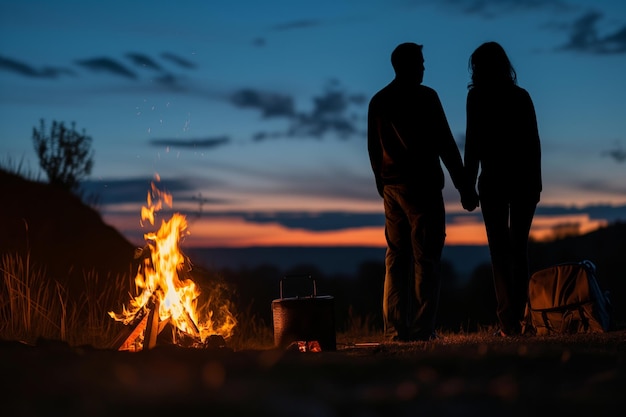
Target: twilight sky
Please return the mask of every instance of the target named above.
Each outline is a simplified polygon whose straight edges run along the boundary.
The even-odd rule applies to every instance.
[[[147,230],[140,223],[140,211],[156,173],[162,178],[158,186],[173,194],[173,210],[187,215],[190,234],[184,242],[188,246],[349,245],[384,246],[383,210],[370,169],[365,140],[367,103],[372,95],[394,78],[389,56],[396,44],[409,41],[423,44],[426,70],[424,84],[437,89],[458,144],[463,152],[469,54],[483,42],[494,40],[503,44],[517,72],[519,84],[530,92],[535,104],[542,143],[544,190],[532,230],[537,239],[551,234],[558,225],[578,225],[583,232],[615,220],[626,220],[626,3],[622,0],[471,0],[161,1],[0,1],[0,161],[36,174],[39,170],[31,133],[41,120],[72,123],[92,137],[96,164],[84,189],[99,196],[99,209],[105,220],[140,245]],[[449,244],[485,244],[481,212],[464,212],[448,177],[446,193]]]

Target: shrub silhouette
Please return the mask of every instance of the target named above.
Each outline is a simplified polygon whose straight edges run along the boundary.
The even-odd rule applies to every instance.
[[[75,121],[71,123],[71,128],[67,128],[63,122],[53,121],[49,134],[46,134],[45,123],[41,118],[39,128],[33,128],[33,136],[34,147],[39,159],[39,164],[47,176],[50,184],[75,193],[79,190],[81,180],[90,175],[93,165],[93,152],[91,148],[92,138],[86,134],[84,128],[81,133],[76,130]]]

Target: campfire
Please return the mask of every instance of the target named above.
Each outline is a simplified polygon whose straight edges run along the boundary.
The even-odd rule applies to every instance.
[[[227,302],[215,297],[209,297],[205,303],[199,304],[201,293],[199,286],[191,279],[192,264],[180,249],[180,243],[189,233],[185,216],[179,213],[174,213],[169,220],[162,220],[159,230],[143,234],[147,244],[136,253],[140,263],[135,279],[136,296],[131,296],[128,306],[123,305],[120,313],[110,311],[108,315],[128,326],[113,343],[115,349],[134,351],[153,348],[157,343],[157,338],[171,344],[187,347],[199,347],[222,346],[231,335],[237,321],[228,309]],[[160,179],[157,173],[147,196],[147,206],[143,206],[141,212],[141,224],[147,221],[154,227],[156,214],[166,205],[172,208],[172,195],[158,188],[156,184]]]

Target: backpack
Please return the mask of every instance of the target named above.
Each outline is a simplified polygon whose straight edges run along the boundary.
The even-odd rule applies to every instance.
[[[612,311],[608,291],[602,291],[596,277],[596,266],[592,261],[585,260],[578,262],[568,262],[554,265],[537,271],[532,274],[529,281],[528,293],[523,330],[525,334],[547,335],[585,333],[600,333],[609,331],[613,325]]]

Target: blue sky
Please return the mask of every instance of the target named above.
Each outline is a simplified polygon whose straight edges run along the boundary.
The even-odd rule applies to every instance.
[[[458,144],[463,152],[469,54],[484,41],[496,40],[505,47],[517,71],[519,84],[529,91],[536,106],[543,153],[544,190],[533,227],[537,237],[548,235],[556,225],[573,224],[585,231],[626,216],[626,1],[583,1],[513,0],[247,1],[0,1],[0,11],[0,159],[38,171],[38,161],[32,146],[32,130],[41,120],[71,122],[94,139],[95,165],[85,189],[99,195],[102,217],[134,241],[141,242],[140,210],[155,174],[161,176],[160,186],[173,194],[174,210],[186,214],[191,225],[187,244],[195,246],[314,245],[384,245],[382,206],[371,175],[365,140],[367,103],[370,97],[394,77],[388,56],[398,43],[410,41],[424,45],[426,71],[423,83],[437,89]],[[448,243],[479,243],[484,240],[480,211],[464,213],[457,193],[447,184]]]

